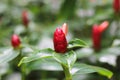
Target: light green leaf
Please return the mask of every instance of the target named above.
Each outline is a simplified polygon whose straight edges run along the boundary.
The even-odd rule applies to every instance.
[[[70,51],[67,55],[66,59],[68,64],[71,69],[74,64],[77,58],[76,53],[72,51]]]
[[[70,52],[63,54],[65,55],[61,54],[63,55],[55,53],[54,55],[54,59],[61,64],[67,67],[72,68],[72,66],[73,66],[75,62],[77,57],[75,52],[71,51]]]
[[[86,43],[83,41],[79,39],[75,39],[75,40],[70,41],[68,45],[68,48],[72,48],[79,47],[88,47]]]
[[[78,63],[72,68],[71,72],[73,75],[80,74],[84,74],[96,72],[100,74],[109,78],[111,78],[113,74],[112,72],[104,68],[99,67],[95,66],[88,65],[86,64]]]
[[[27,57],[23,57],[21,61],[20,61],[18,65],[19,67],[22,63],[26,63],[40,59],[51,57],[52,57],[52,53],[55,52],[53,50],[48,48],[49,49],[45,49],[38,51],[33,51],[35,52],[32,52],[36,54],[31,54],[33,55]]]
[[[19,51],[12,48],[6,48],[8,49],[4,49],[0,50],[0,64],[3,63],[9,62],[10,61],[17,57],[19,55]]]
[[[36,60],[36,61],[25,64],[26,69],[25,67],[27,73],[29,74],[29,72],[31,72],[33,70],[40,70],[53,71],[63,71],[63,70],[60,64],[54,60],[52,59],[39,59],[41,60]],[[49,65],[49,69],[48,67]]]

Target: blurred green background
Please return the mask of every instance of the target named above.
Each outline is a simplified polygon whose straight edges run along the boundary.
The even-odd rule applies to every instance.
[[[52,40],[54,31],[56,27],[61,27],[63,23],[67,23],[69,28],[67,39],[68,41],[73,39],[75,38],[79,38],[85,41],[89,46],[89,48],[83,48],[75,50],[80,54],[77,55],[78,59],[77,61],[95,65],[98,66],[104,67],[110,70],[114,73],[114,75],[111,80],[120,80],[120,28],[119,30],[120,24],[120,14],[116,15],[114,12],[113,7],[113,0],[0,0],[0,56],[4,54],[3,52],[5,48],[10,47],[11,47],[10,39],[12,34],[18,34],[21,38],[23,44],[27,44],[31,45],[40,49],[48,48],[52,48],[53,50],[53,44]],[[62,80],[64,79],[64,75],[62,71],[47,71],[46,69],[40,68],[40,65],[44,65],[43,67],[48,66],[42,63],[47,63],[47,61],[37,61],[27,65],[27,70],[23,73],[26,73],[26,80]],[[17,65],[20,57],[16,57],[16,58],[12,60],[9,62],[1,63],[0,66],[0,74],[1,80],[21,80],[21,74],[20,69]],[[93,46],[92,39],[92,26],[95,24],[100,24],[104,21],[108,21],[109,22],[109,26],[106,31],[102,34],[101,51],[97,52],[95,52],[92,46]],[[94,74],[80,75],[74,76],[74,80],[108,80],[108,79],[96,73],[92,73]],[[22,17],[22,13],[23,11],[27,11],[28,15],[29,23],[27,29],[24,24],[23,26]],[[24,55],[29,55],[29,49],[24,49],[26,50],[23,50]],[[4,57],[0,57],[0,59],[1,59],[7,56],[6,54]],[[49,63],[47,64],[51,64],[53,63]],[[39,64],[39,66],[37,65],[35,64]]]

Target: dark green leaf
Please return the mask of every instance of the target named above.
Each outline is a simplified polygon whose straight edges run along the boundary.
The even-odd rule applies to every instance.
[[[70,41],[68,45],[68,48],[72,48],[79,47],[87,47],[87,44],[83,41],[79,39],[75,39],[75,40]]]
[[[113,74],[112,72],[104,68],[99,67],[95,66],[88,65],[86,64],[79,63],[77,64],[73,67],[73,68],[71,72],[73,75],[78,74],[84,74],[96,72],[109,78],[111,78]]]

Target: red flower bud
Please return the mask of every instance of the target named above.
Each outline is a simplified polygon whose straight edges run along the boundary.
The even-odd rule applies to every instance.
[[[120,11],[120,0],[114,0],[113,5],[113,6],[115,13],[119,13]]]
[[[94,25],[92,29],[92,37],[93,41],[92,39],[93,43],[93,46],[95,50],[95,51],[99,51],[101,46],[101,33],[100,33],[98,25]]]
[[[57,28],[55,32],[54,33],[54,39],[53,40],[54,44],[54,48],[56,52],[61,53],[65,53],[67,50],[67,41],[64,33],[62,29],[61,28]]]
[[[92,28],[92,37],[93,41],[92,39],[93,43],[93,46],[95,50],[95,51],[99,51],[101,47],[101,37],[102,33],[106,30],[109,24],[109,22],[107,21],[105,21],[99,25],[94,25]]]
[[[29,19],[28,20],[28,15],[27,11],[23,11],[22,14],[22,20],[25,27],[28,27]]]
[[[11,38],[11,43],[14,48],[18,48],[20,46],[21,42],[18,35],[14,34],[13,34]]]

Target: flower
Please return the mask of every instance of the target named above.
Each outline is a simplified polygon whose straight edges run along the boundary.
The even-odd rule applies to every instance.
[[[92,29],[92,36],[93,42],[93,46],[96,52],[97,51],[100,49],[101,45],[101,33],[100,33],[98,25],[94,25]]]
[[[14,34],[13,34],[11,38],[11,44],[14,48],[18,48],[20,46],[21,42],[18,35]]]
[[[62,29],[63,28],[57,28],[54,33],[53,41],[54,45],[54,48],[56,52],[61,53],[65,53],[67,50],[67,41],[64,33]]]
[[[92,30],[92,36],[93,46],[95,50],[95,51],[99,51],[101,47],[101,37],[102,33],[106,30],[109,24],[109,22],[107,21],[105,21],[99,25],[93,25]]]
[[[113,6],[115,13],[120,13],[120,0],[114,0],[113,5]]]
[[[25,27],[28,27],[29,19],[28,20],[28,15],[27,11],[23,11],[22,14],[22,21]]]

